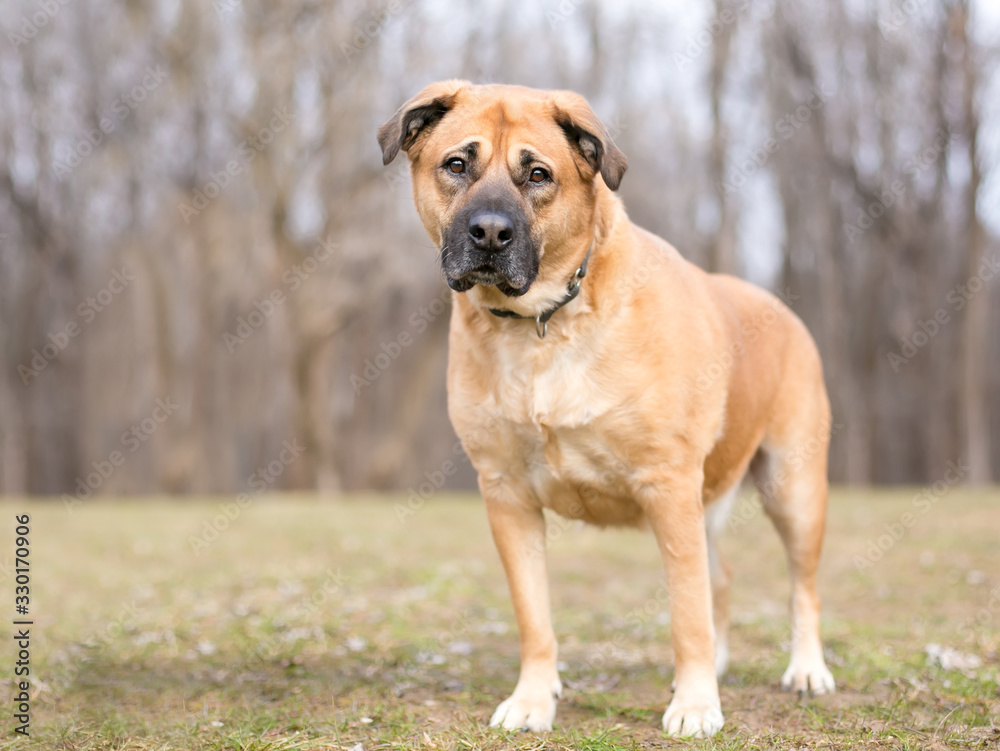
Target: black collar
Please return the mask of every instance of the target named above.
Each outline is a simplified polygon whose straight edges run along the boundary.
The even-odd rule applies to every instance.
[[[589,259],[594,245],[593,240],[582,262],[567,284],[567,291],[564,297],[549,308],[536,316],[524,316],[509,310],[502,309],[488,308],[490,313],[499,317],[525,319],[534,319],[536,326],[536,332],[540,338],[544,338],[547,330],[547,322],[554,313],[577,297],[579,293],[582,280],[586,275]]]

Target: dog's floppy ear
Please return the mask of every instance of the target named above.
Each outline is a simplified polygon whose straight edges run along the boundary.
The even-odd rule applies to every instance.
[[[441,119],[452,107],[458,91],[470,84],[466,81],[458,80],[448,80],[429,85],[404,104],[390,119],[379,128],[378,141],[383,153],[383,162],[386,166],[394,159],[400,149],[407,151],[412,147],[421,133]]]
[[[616,191],[627,168],[627,159],[613,141],[608,131],[600,121],[582,96],[568,91],[553,92],[552,102],[555,110],[554,114],[557,124],[562,128],[573,147],[577,149],[587,163],[595,173],[599,171],[604,181],[611,190]]]

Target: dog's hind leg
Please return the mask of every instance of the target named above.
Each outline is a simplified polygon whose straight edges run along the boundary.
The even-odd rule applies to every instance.
[[[794,425],[785,425],[774,435],[766,436],[761,450],[752,462],[751,470],[762,497],[763,506],[784,543],[791,577],[791,660],[781,682],[783,689],[821,694],[835,691],[834,680],[825,663],[820,637],[820,603],[816,583],[824,530],[828,490],[827,473],[827,454],[830,428],[829,413],[824,393],[818,403],[825,408],[813,410],[812,419],[802,419],[811,411],[800,403]]]
[[[731,569],[719,551],[717,542],[724,529],[734,501],[739,493],[741,483],[737,482],[733,487],[705,507],[705,525],[707,537],[709,569],[712,593],[713,622],[715,633],[715,668],[717,676],[722,677],[726,671],[729,659],[728,636],[730,617],[730,591]]]

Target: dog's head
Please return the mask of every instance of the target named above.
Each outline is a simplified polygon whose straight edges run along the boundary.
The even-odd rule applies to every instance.
[[[431,84],[405,104],[379,129],[378,138],[386,165],[402,150],[409,153],[416,206],[426,229],[441,249],[441,263],[449,286],[460,293],[479,285],[494,287],[509,298],[524,295],[539,276],[540,264],[548,249],[552,249],[588,231],[598,189],[603,185],[616,191],[627,166],[626,159],[582,96],[566,91],[544,91],[501,85],[476,86],[464,81],[452,80]]]

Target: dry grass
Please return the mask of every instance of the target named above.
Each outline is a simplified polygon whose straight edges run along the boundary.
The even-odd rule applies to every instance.
[[[566,527],[551,547],[555,618],[567,690],[552,733],[541,736],[492,732],[484,723],[517,678],[517,642],[505,586],[480,504],[471,498],[437,498],[401,524],[390,498],[363,497],[326,502],[304,497],[273,497],[250,506],[199,556],[189,541],[227,500],[88,502],[71,515],[58,503],[7,500],[6,513],[32,513],[34,702],[31,740],[13,738],[9,711],[0,746],[53,749],[346,749],[359,748],[540,749],[685,748],[692,744],[664,739],[658,725],[670,692],[669,612],[656,598],[663,578],[654,543],[646,534]],[[910,506],[913,492],[840,490],[833,499],[821,587],[825,600],[824,638],[840,691],[833,697],[799,700],[774,689],[787,660],[786,576],[778,540],[760,513],[729,534],[724,545],[735,572],[731,671],[721,686],[727,726],[717,738],[695,745],[708,749],[765,748],[884,749],[997,748],[1000,744],[1000,494],[955,490],[935,504],[874,566],[859,572],[854,559]],[[928,665],[926,647],[935,642],[983,661],[965,672]],[[11,706],[10,683],[3,687],[5,706]],[[13,597],[9,578],[1,590]]]

